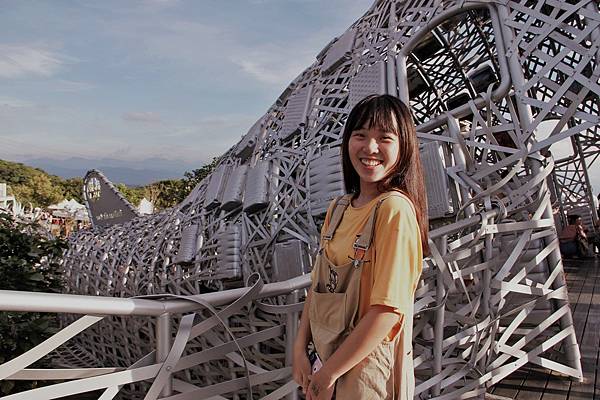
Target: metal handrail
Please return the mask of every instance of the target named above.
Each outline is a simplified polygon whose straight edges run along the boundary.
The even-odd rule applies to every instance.
[[[91,315],[100,315],[159,316],[165,313],[183,313],[197,310],[199,306],[195,299],[217,306],[229,303],[240,297],[248,288],[239,288],[218,292],[187,296],[182,296],[178,299],[165,299],[155,300],[139,298],[117,298],[113,297],[65,294],[0,290],[0,310],[5,311],[30,312],[54,312]],[[264,285],[258,294],[258,298],[262,298],[288,294],[296,290],[308,287],[310,283],[310,275],[304,275],[288,280]]]
[[[0,290],[0,311],[69,313],[85,315],[56,334],[23,354],[0,365],[0,380],[7,379],[29,380],[34,379],[55,379],[59,376],[72,382],[60,383],[11,395],[6,398],[39,400],[77,394],[92,390],[105,390],[102,399],[113,398],[123,383],[154,378],[153,388],[165,398],[172,395],[176,381],[170,371],[181,359],[187,339],[181,341],[178,336],[193,338],[192,326],[189,322],[193,314],[186,314],[187,323],[182,323],[177,330],[177,338],[173,341],[172,315],[196,311],[207,306],[219,319],[213,306],[228,305],[218,314],[228,315],[230,307],[236,310],[245,303],[242,299],[253,300],[287,294],[287,301],[293,303],[283,311],[286,315],[286,354],[290,354],[297,326],[299,308],[297,290],[310,286],[310,275],[303,275],[286,281],[263,285],[259,280],[252,286],[218,292],[188,296],[165,294],[152,295],[145,298],[117,298],[113,297]],[[104,316],[149,316],[155,318],[155,350],[128,368],[132,372],[146,371],[143,378],[122,377],[123,368],[32,369],[28,367],[95,323],[101,321]],[[286,366],[272,371],[262,371],[247,378],[254,381],[258,382],[271,374],[281,374],[280,378],[289,377],[291,358],[286,356]],[[278,389],[279,398],[297,399],[294,382],[290,380]],[[266,329],[266,335],[250,335],[240,339],[258,342],[270,338],[280,330]],[[223,394],[237,388],[235,379],[223,383]],[[188,385],[197,393],[210,390]],[[233,361],[248,368],[244,358]],[[161,370],[166,362],[170,363],[166,371]],[[226,358],[229,351],[221,350]],[[234,337],[237,349],[242,350]],[[200,327],[206,320],[195,327]]]

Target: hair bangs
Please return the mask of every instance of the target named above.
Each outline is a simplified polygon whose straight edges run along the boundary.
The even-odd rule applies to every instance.
[[[396,116],[396,111],[391,103],[380,97],[369,99],[361,109],[356,121],[355,129],[365,128],[367,129],[376,128],[388,132],[398,134],[399,126]]]

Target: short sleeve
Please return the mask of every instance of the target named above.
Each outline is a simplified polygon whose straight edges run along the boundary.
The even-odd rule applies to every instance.
[[[412,314],[414,299],[414,294],[422,269],[422,253],[419,227],[411,201],[403,196],[394,196],[384,200],[378,211],[373,242],[374,249],[373,266],[373,286],[370,299],[370,305],[384,305],[393,307],[403,314]]]

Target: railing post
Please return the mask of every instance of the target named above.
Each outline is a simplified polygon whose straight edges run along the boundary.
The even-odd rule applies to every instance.
[[[286,366],[291,366],[293,361],[293,347],[298,328],[298,312],[288,312],[286,315],[286,353],[285,358]],[[294,304],[298,302],[298,290],[294,290],[294,291],[286,296],[286,304]],[[298,400],[298,391],[294,389],[291,393],[286,396],[286,400]]]
[[[438,307],[435,313],[434,339],[433,352],[433,371],[435,376],[441,374],[443,365],[443,344],[444,334],[445,312],[445,305],[441,303],[445,296],[446,292],[441,267],[439,265],[436,271],[436,306]],[[447,235],[443,235],[438,241],[440,254],[443,256],[447,253]],[[433,396],[439,396],[441,393],[441,381],[433,386],[432,390]]]
[[[491,266],[488,266],[483,272],[483,291],[481,307],[483,317],[489,317],[491,322],[493,317],[491,311],[490,303],[491,297],[491,293],[492,273]],[[493,259],[493,233],[488,233],[485,238],[485,246],[484,261],[487,262]],[[493,347],[487,350],[487,354],[480,360],[479,365],[480,370],[486,373],[487,369],[488,361],[492,355]],[[487,221],[489,225],[495,223],[494,217],[489,217]],[[497,328],[499,325],[499,320],[493,323]]]
[[[156,344],[156,363],[165,362],[171,348],[171,315],[168,313],[164,313],[157,317],[155,330]],[[161,396],[163,397],[172,395],[172,377],[170,373],[168,379],[161,392]]]

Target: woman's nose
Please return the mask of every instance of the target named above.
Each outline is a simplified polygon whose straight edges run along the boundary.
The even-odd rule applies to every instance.
[[[378,150],[378,145],[376,140],[374,139],[369,139],[365,144],[365,151],[369,153],[376,153]]]

